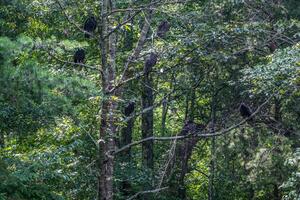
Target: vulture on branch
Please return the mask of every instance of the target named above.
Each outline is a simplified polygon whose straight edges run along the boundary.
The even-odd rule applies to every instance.
[[[93,16],[91,16],[87,18],[84,24],[84,25],[83,29],[87,32],[89,32],[87,33],[85,33],[85,38],[89,38],[91,36],[88,33],[93,33],[95,30],[97,26],[97,22],[95,17]]]
[[[81,49],[77,49],[75,53],[73,59],[74,57],[74,63],[83,63],[85,58],[85,53],[84,49],[79,48]]]

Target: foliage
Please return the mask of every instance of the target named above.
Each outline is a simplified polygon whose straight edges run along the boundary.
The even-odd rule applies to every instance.
[[[288,180],[281,185],[281,188],[283,188],[285,192],[283,199],[298,199],[300,198],[299,193],[300,195],[299,191],[300,185],[299,186],[300,180],[300,156],[300,152],[298,147],[293,154],[289,157],[287,158],[285,163],[286,167],[294,168],[293,169],[293,173],[289,176]]]
[[[142,116],[141,98],[144,85],[142,74],[145,61],[152,51],[158,54],[158,60],[151,73],[153,95],[154,137],[167,137],[180,135],[184,125],[188,120],[207,127],[200,131],[207,134],[212,130],[221,131],[233,126],[237,127],[221,135],[201,138],[192,149],[186,169],[181,166],[183,160],[176,160],[187,153],[180,148],[182,140],[165,140],[154,142],[154,169],[143,167],[143,153],[140,144],[132,146],[128,155],[121,153],[114,156],[114,199],[124,199],[143,191],[168,186],[165,191],[146,195],[145,199],[176,200],[184,193],[187,199],[261,199],[299,199],[300,177],[299,165],[300,95],[299,89],[300,81],[300,37],[299,0],[222,1],[218,0],[206,1],[191,0],[174,3],[168,1],[126,0],[111,1],[117,9],[106,19],[110,24],[109,29],[116,37],[115,71],[103,71],[103,50],[98,44],[107,39],[101,35],[101,17],[107,17],[99,11],[103,1],[27,0],[1,0],[0,6],[0,200],[65,199],[96,199],[98,194],[99,162],[99,129],[103,126],[102,103],[107,99],[118,103],[113,113],[108,112],[110,117],[116,116],[116,134],[113,138],[117,148],[121,147],[122,130],[126,125],[126,117],[122,113],[128,102],[134,101],[136,106],[131,141],[139,141],[142,137],[141,130]],[[132,77],[110,96],[104,92],[103,76],[115,74],[114,87],[124,78],[124,66],[139,43],[144,22],[151,24],[140,54],[128,67],[128,74]],[[90,38],[86,39],[81,29],[84,21],[90,15],[96,16],[98,27]],[[260,108],[252,120],[245,122],[238,112],[238,106],[242,101],[253,109]],[[77,48],[83,48],[86,53],[86,60],[80,65],[73,63],[73,55]],[[166,20],[172,26],[163,38],[157,37],[157,25]],[[185,170],[183,181],[176,179]],[[108,61],[114,57],[111,51]],[[129,192],[123,189],[128,186]]]

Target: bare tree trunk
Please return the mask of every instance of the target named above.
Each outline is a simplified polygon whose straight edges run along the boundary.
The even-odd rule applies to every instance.
[[[0,148],[3,148],[5,144],[4,139],[4,131],[3,133],[0,129]]]
[[[153,53],[151,53],[151,55],[146,60],[144,67],[144,74],[142,90],[142,109],[146,109],[153,106],[154,101],[153,90],[153,82],[151,74],[151,71],[157,60],[157,54]],[[144,142],[142,145],[142,154],[143,156],[142,161],[144,168],[147,168],[151,170],[150,173],[150,177],[152,181],[153,175],[154,162],[153,157],[153,140],[149,140],[151,141]],[[142,114],[142,138],[146,138],[154,136],[153,135],[153,108]],[[144,185],[144,190],[149,190],[152,186],[152,182]],[[150,199],[150,195],[146,195],[143,199]]]
[[[211,142],[211,156],[210,169],[209,184],[208,199],[211,200],[215,199],[215,193],[214,180],[216,161],[215,155],[216,147],[216,138],[214,137],[212,137]],[[210,131],[213,132],[215,131],[216,115],[216,94],[214,94],[213,98],[212,96],[211,113],[211,121],[209,127]]]
[[[162,105],[162,113],[161,128],[161,136],[165,136],[166,123],[168,108],[168,101],[165,99],[164,98]]]
[[[144,109],[153,106],[154,99],[153,95],[153,91],[152,87],[153,87],[152,81],[152,77],[148,74],[144,76],[143,83],[144,84],[142,94],[142,109]],[[150,109],[150,110],[142,114],[142,138],[145,138],[153,136],[153,109]],[[149,168],[149,169],[153,169],[153,139],[142,144],[143,164],[145,166]]]
[[[195,108],[196,92],[194,87],[191,91],[191,98],[190,96],[191,102],[189,115],[189,119],[193,121],[194,120],[195,112]]]
[[[179,197],[183,200],[187,199],[186,194],[186,190],[184,182],[185,175],[189,172],[188,163],[189,160],[192,155],[193,150],[196,145],[200,139],[199,137],[189,137],[179,142],[178,146],[176,148],[176,154],[175,158],[176,160],[174,163],[179,170],[179,173],[174,175],[176,178],[175,182],[176,182],[174,190],[176,190],[178,198]],[[180,134],[178,135],[186,135],[190,133],[191,134],[202,131],[204,128],[204,126],[200,124],[197,124],[191,121],[187,121],[189,122],[186,122]]]
[[[100,163],[99,161],[100,166],[99,189],[99,200],[113,200],[113,179],[114,161],[114,157],[112,153],[115,149],[114,135],[116,130],[115,127],[115,121],[114,117],[112,113],[116,110],[116,104],[108,100],[107,101],[103,101],[102,106],[101,120],[100,135],[101,141],[100,139],[99,145]]]
[[[274,112],[274,117],[276,121],[281,121],[281,110],[280,99],[276,97],[274,97],[274,105],[275,103],[274,107],[275,105]]]
[[[107,39],[106,34],[107,36],[109,28],[108,25],[108,20],[106,17],[106,13],[108,13],[109,5],[109,0],[103,0],[101,6],[101,31],[100,46],[101,50],[102,70],[101,78],[102,84],[102,90],[105,96],[102,101],[101,110],[100,140],[99,141],[99,166],[100,172],[99,177],[98,200],[113,200],[113,182],[114,162],[114,158],[113,153],[116,148],[115,140],[116,134],[116,122],[117,120],[116,113],[118,105],[112,96],[116,96],[117,92],[110,94],[109,91],[114,87],[113,84],[115,80],[115,69],[116,65],[115,61],[116,47],[116,38],[115,33],[112,33]]]
[[[273,196],[274,200],[281,200],[282,199],[281,196],[280,191],[276,183],[275,185],[274,183],[273,188]]]
[[[186,190],[184,182],[185,175],[188,173],[188,162],[190,157],[192,153],[193,147],[197,144],[198,140],[199,139],[194,138],[192,139],[186,139],[184,142],[184,147],[181,151],[180,154],[182,154],[182,162],[180,175],[179,182],[180,187],[179,188],[179,193],[180,197],[182,200],[186,199]],[[193,89],[189,92],[189,96],[187,96],[186,109],[186,117],[188,120],[187,124],[192,122],[195,125],[193,121],[194,121],[195,98],[195,89]]]
[[[131,118],[126,124],[124,128],[122,129],[121,142],[121,147],[131,143],[132,141],[132,135],[134,124],[135,119],[133,118]],[[124,178],[121,182],[120,190],[121,192],[125,197],[130,195],[132,192],[132,187],[130,182],[128,179],[128,175],[126,174],[125,173]],[[121,162],[126,163],[130,163],[131,161],[131,148],[129,148],[123,151],[120,156]],[[135,103],[131,102],[125,107],[124,115],[127,117],[134,111],[134,104]]]
[[[189,115],[188,117],[189,113],[189,96],[188,94],[185,98],[185,118],[184,116],[185,121],[188,120]]]
[[[153,90],[153,82],[151,74],[152,68],[156,65],[157,59],[157,54],[152,52],[148,58],[146,59],[144,67],[144,74],[142,90],[142,108],[143,110],[153,106],[154,101]],[[153,108],[142,114],[142,138],[146,138],[154,136],[153,135]],[[153,140],[152,140],[142,143],[143,165],[144,166],[150,169],[153,169],[154,164],[153,159]]]
[[[135,120],[134,118],[130,118],[123,129],[122,128],[121,141],[121,146],[123,146],[131,143],[132,141],[132,134],[134,126],[134,122]],[[131,148],[128,148],[121,154],[127,158],[125,159],[130,159],[131,155],[130,157],[131,152]],[[128,106],[124,109],[126,110],[130,105],[126,105]],[[125,112],[125,115],[127,118],[126,114]]]
[[[211,157],[210,168],[209,185],[209,189],[208,198],[209,200],[213,200],[214,198],[214,193],[215,195],[214,188],[214,182],[215,166],[215,138],[214,136],[211,140]]]

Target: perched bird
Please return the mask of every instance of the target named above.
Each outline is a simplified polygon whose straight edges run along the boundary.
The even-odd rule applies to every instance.
[[[85,58],[85,53],[84,49],[80,49],[82,48],[76,50],[73,59],[74,57],[74,63],[83,63]]]
[[[130,102],[125,108],[124,112],[125,116],[128,116],[134,111],[135,107],[135,102]]]
[[[161,38],[163,38],[165,36],[166,32],[168,32],[170,28],[170,24],[166,21],[162,21],[159,25],[157,29],[157,36]]]
[[[151,71],[153,67],[156,63],[157,61],[157,56],[158,58],[157,54],[152,52],[148,58],[145,63],[144,69],[144,73],[147,74]]]
[[[87,33],[85,33],[85,38],[89,38],[91,36],[88,33],[93,33],[96,30],[97,24],[96,18],[93,16],[91,16],[87,18],[84,24],[84,27],[83,28]]]
[[[271,53],[273,53],[277,48],[277,46],[275,42],[273,41],[269,43],[268,48],[269,48]]]
[[[252,111],[251,110],[246,104],[242,103],[241,102],[239,109],[240,113],[242,117],[247,118],[251,116],[252,115]]]

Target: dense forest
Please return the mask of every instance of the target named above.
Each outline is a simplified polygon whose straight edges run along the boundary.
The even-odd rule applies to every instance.
[[[300,0],[43,0],[0,0],[0,200],[132,200],[137,199],[156,200],[300,200]]]

